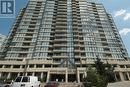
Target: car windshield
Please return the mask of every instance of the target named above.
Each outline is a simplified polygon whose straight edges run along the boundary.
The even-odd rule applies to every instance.
[[[29,77],[23,77],[22,82],[29,82],[30,81]]]
[[[30,80],[30,78],[28,77],[17,77],[15,81],[16,82],[29,82]]]
[[[16,82],[20,82],[22,77],[17,77],[15,81]]]

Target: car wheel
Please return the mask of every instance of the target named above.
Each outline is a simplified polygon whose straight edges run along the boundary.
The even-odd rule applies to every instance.
[[[11,87],[9,85],[5,85],[4,87]],[[1,87],[1,86],[0,85],[0,87]]]

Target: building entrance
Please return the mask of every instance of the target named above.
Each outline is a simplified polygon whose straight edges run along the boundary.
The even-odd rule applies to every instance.
[[[56,81],[61,82],[65,82],[65,74],[51,74],[50,77],[50,81]]]
[[[68,82],[73,82],[77,81],[76,74],[68,74]]]

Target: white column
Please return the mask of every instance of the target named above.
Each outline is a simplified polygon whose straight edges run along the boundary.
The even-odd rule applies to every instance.
[[[35,72],[33,72],[32,75],[33,77],[35,74]]]
[[[65,82],[68,83],[68,71],[66,70],[65,78]]]
[[[27,75],[27,71],[25,75],[26,77]]]
[[[27,65],[27,70],[29,67],[29,65]]]
[[[18,73],[17,76],[20,76],[20,73]]]
[[[124,66],[126,68],[127,68],[125,64]]]
[[[7,78],[8,79],[10,79],[11,73],[8,73]]]
[[[41,74],[40,78],[43,79],[43,72],[41,72]]]
[[[78,70],[77,71],[77,80],[79,84],[80,82],[80,78],[79,74],[80,74]]]
[[[0,79],[2,75],[2,72],[0,72]]]
[[[127,75],[130,82],[130,76],[128,72],[127,71]]]
[[[48,71],[47,78],[47,82],[49,82],[50,78],[50,71]]]
[[[22,65],[20,65],[20,69],[22,69]]]
[[[11,68],[13,68],[13,65],[11,65]]]
[[[124,82],[124,77],[122,72],[119,72],[119,74],[122,82],[123,80]]]
[[[115,77],[116,81],[118,81],[116,73],[115,72]]]
[[[42,65],[42,68],[44,68],[44,65]]]
[[[2,68],[5,68],[5,65],[3,65]]]
[[[35,63],[34,68],[36,68],[36,64]]]
[[[85,70],[83,77],[84,79],[87,75],[86,71]]]

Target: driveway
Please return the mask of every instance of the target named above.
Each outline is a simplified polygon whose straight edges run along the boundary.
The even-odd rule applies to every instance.
[[[126,81],[124,82],[120,82],[112,83],[108,84],[108,87],[130,87],[130,81]]]

